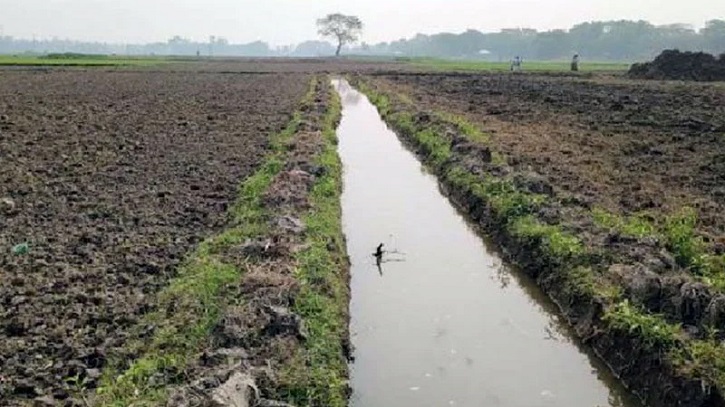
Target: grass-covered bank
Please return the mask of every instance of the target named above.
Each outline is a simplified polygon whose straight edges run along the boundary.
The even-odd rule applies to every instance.
[[[411,58],[405,59],[401,58],[400,60],[408,63],[415,67],[423,69],[449,72],[453,71],[468,72],[473,72],[510,71],[511,66],[511,62],[502,62],[459,60],[442,59],[432,58]],[[523,66],[523,70],[529,72],[570,72],[570,61],[524,61]],[[581,72],[625,72],[630,66],[630,64],[624,63],[608,62],[586,61],[580,64]]]
[[[172,58],[144,56],[127,56],[105,55],[66,53],[54,53],[56,54],[38,55],[0,55],[0,66],[33,66],[37,67],[41,66],[56,67],[96,67],[149,66],[157,65],[172,62]]]
[[[314,406],[340,406],[346,404],[347,394],[348,313],[348,269],[340,222],[341,168],[335,150],[335,128],[340,116],[340,104],[326,78],[318,77],[311,82],[309,91],[286,129],[272,137],[270,151],[260,169],[242,184],[238,199],[230,211],[233,221],[226,230],[206,240],[188,258],[176,278],[159,295],[155,309],[130,339],[123,355],[117,355],[106,369],[94,403],[105,405],[160,405],[170,399],[178,403],[216,397],[214,391],[238,373],[250,376],[259,388],[261,397]]]
[[[445,112],[424,111],[380,80],[356,78],[353,84],[368,95],[386,121],[437,176],[453,201],[488,231],[506,252],[506,256],[529,274],[558,305],[580,337],[591,346],[619,377],[648,404],[656,406],[704,406],[721,404],[723,348],[716,336],[705,334],[705,327],[716,329],[718,323],[697,322],[703,324],[702,332],[692,330],[691,321],[678,320],[679,313],[693,303],[679,289],[698,282],[694,280],[677,285],[678,292],[668,295],[668,285],[649,286],[651,272],[629,257],[626,250],[633,242],[614,240],[597,230],[593,213],[579,210],[555,194],[551,186],[534,174],[509,165],[480,131],[463,119]],[[688,247],[688,235],[683,232],[680,240],[673,239],[679,246]],[[673,219],[674,229],[685,230],[674,226],[683,224]],[[635,221],[628,228],[641,228]],[[666,235],[679,235],[673,230]]]
[[[279,394],[282,398],[300,406],[320,406],[339,407],[346,406],[349,392],[347,380],[347,363],[350,351],[348,339],[349,267],[341,221],[342,166],[337,151],[337,126],[341,117],[341,104],[338,94],[332,91],[322,126],[323,149],[313,162],[322,169],[323,174],[317,181],[310,192],[311,208],[302,217],[308,229],[305,249],[295,255],[299,266],[295,275],[302,287],[293,310],[305,319],[309,333],[308,339],[295,356],[292,363],[284,369]]]

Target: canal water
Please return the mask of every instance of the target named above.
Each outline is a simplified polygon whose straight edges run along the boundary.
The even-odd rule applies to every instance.
[[[437,182],[387,127],[372,104],[345,81],[334,81],[343,103],[343,117],[338,129],[339,151],[344,167],[343,222],[351,264],[351,330],[355,361],[351,365],[352,407],[429,407],[454,406],[487,407],[573,407],[638,406],[601,364],[579,347],[555,312],[551,304],[530,281],[509,269],[439,191]],[[372,255],[380,243],[384,244],[382,262]]]

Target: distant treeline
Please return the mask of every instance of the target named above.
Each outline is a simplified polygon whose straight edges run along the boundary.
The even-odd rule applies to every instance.
[[[426,56],[456,58],[478,58],[494,60],[507,60],[517,55],[526,59],[543,60],[569,59],[576,52],[589,60],[610,61],[634,61],[651,59],[666,49],[679,49],[685,51],[706,51],[717,54],[725,52],[725,20],[711,20],[699,31],[682,24],[656,26],[644,21],[616,21],[583,23],[566,30],[556,30],[541,32],[531,29],[508,29],[495,33],[483,33],[473,30],[458,34],[419,35],[411,39],[379,44],[368,47],[367,51],[374,54],[395,54],[409,56]]]
[[[226,39],[211,37],[208,42],[196,42],[176,36],[165,42],[142,44],[120,44],[76,41],[55,39],[32,40],[28,39],[19,39],[6,36],[0,38],[0,54],[73,54],[138,55],[167,55],[190,56],[196,55],[205,56],[272,56],[277,55],[277,51],[270,48],[268,44],[260,41],[246,44],[231,44]]]
[[[517,55],[528,60],[558,60],[570,58],[576,52],[588,60],[609,61],[633,61],[650,60],[665,49],[679,49],[683,51],[704,51],[716,54],[725,53],[725,20],[710,20],[700,31],[682,23],[657,26],[645,21],[623,21],[590,22],[579,24],[568,30],[539,31],[532,29],[506,29],[496,33],[483,33],[472,29],[460,34],[443,33],[432,35],[421,35],[388,43],[363,44],[347,50],[347,54],[392,56],[458,58],[492,60],[508,60]],[[223,38],[212,37],[206,42],[196,42],[176,36],[166,42],[135,45],[78,42],[65,40],[36,40],[18,39],[0,36],[0,53],[7,54],[30,52],[35,53],[74,53],[140,55],[263,56],[328,56],[334,54],[336,48],[324,41],[308,41],[295,46],[271,47],[266,43],[260,41],[247,44],[232,44]]]

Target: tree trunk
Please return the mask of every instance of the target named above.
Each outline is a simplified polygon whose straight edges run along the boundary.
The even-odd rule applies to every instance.
[[[343,41],[341,40],[339,40],[338,45],[337,47],[335,56],[338,57],[339,57],[341,50],[341,49],[343,45]]]

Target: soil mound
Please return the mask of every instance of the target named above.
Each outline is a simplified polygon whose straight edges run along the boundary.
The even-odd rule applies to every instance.
[[[725,81],[725,53],[718,58],[710,54],[699,52],[681,52],[677,50],[664,50],[654,61],[645,63],[635,64],[631,67],[628,73],[628,77],[639,79],[678,80],[705,81]]]

